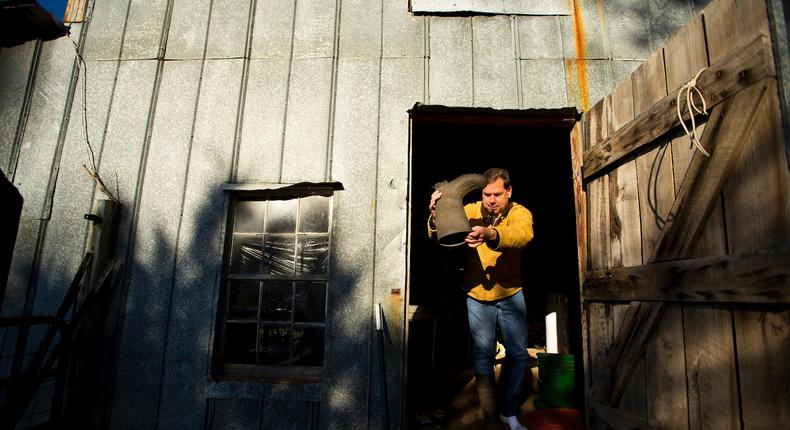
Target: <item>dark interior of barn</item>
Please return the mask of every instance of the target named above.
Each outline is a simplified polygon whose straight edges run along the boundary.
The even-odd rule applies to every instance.
[[[528,347],[545,347],[545,317],[548,299],[557,295],[567,295],[566,352],[576,355],[577,375],[581,375],[581,341],[576,238],[570,146],[570,129],[575,121],[575,110],[496,111],[489,109],[458,109],[424,106],[417,106],[412,110],[410,255],[409,276],[408,342],[406,423],[413,423],[418,428],[434,414],[441,421],[451,420],[458,403],[455,399],[473,377],[466,309],[466,296],[461,287],[463,256],[468,249],[464,246],[450,248],[437,245],[427,238],[428,203],[435,183],[467,173],[482,173],[490,167],[502,167],[509,171],[512,181],[512,200],[526,206],[533,214],[535,236],[523,253],[522,270],[529,325]],[[480,191],[472,191],[464,199],[465,203],[480,200]]]

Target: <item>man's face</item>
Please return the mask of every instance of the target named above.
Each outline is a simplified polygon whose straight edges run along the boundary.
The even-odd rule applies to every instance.
[[[485,207],[491,214],[499,215],[508,205],[512,190],[512,187],[505,188],[502,178],[498,178],[493,182],[489,183],[483,188],[482,195],[482,200]]]

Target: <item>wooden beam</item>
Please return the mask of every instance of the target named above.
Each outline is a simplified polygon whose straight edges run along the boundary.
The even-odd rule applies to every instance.
[[[715,303],[790,303],[790,254],[790,250],[767,252],[745,256],[722,256],[685,260],[676,260],[648,265],[589,272],[583,291],[584,299],[590,301],[645,301]]]
[[[632,302],[627,309],[620,330],[611,350],[602,365],[600,374],[596,376],[592,391],[592,398],[608,405],[616,405],[620,400],[632,373],[639,363],[646,349],[648,342],[656,328],[665,309],[666,304],[651,302]]]
[[[601,421],[610,428],[628,430],[648,430],[654,428],[646,421],[637,417],[632,416],[619,410],[606,405],[598,401],[592,400],[590,403],[590,410],[594,417]]]
[[[676,101],[677,93],[668,95],[631,121],[603,142],[587,150],[584,157],[584,177],[586,181],[597,175],[601,170],[645,147],[656,139],[679,126],[676,109]],[[776,75],[771,48],[770,41],[767,37],[761,35],[749,44],[725,57],[704,71],[697,80],[697,87],[702,93],[707,103],[708,108],[715,106],[763,78]]]
[[[716,107],[702,137],[702,146],[711,153],[709,157],[697,151],[692,157],[690,165],[677,194],[671,210],[650,258],[650,262],[687,256],[692,252],[704,228],[725,183],[738,160],[754,124],[767,87],[764,83],[754,85],[743,91]]]

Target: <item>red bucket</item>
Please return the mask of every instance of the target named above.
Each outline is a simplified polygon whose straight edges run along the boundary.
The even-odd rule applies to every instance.
[[[563,408],[548,408],[546,409],[539,409],[527,415],[527,427],[531,430],[583,430],[583,421],[580,413],[577,409]]]

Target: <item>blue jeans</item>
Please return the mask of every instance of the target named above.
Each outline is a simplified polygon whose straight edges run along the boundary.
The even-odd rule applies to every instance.
[[[526,349],[528,332],[526,313],[526,306],[523,293],[520,291],[514,295],[500,301],[482,302],[467,296],[468,321],[473,342],[472,361],[475,374],[480,375],[493,374],[495,356],[496,326],[498,322],[502,334],[506,355],[500,378],[500,385],[503,389],[503,398],[501,412],[503,416],[512,416],[517,415],[519,406],[517,398],[519,394],[522,379],[525,371],[528,354]]]

